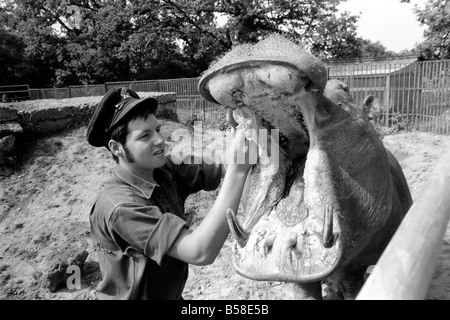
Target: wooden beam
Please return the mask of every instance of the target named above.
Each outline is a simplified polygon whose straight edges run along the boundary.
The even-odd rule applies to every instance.
[[[441,158],[416,203],[412,206],[375,267],[358,295],[356,300],[421,300],[425,298],[435,269],[437,259],[450,218],[450,151]]]

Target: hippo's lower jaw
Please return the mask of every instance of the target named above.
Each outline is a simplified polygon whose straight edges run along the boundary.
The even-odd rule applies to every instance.
[[[261,219],[251,232],[245,246],[241,247],[239,243],[235,243],[233,250],[233,261],[236,271],[243,276],[254,280],[300,282],[308,282],[320,280],[332,273],[339,264],[342,253],[342,243],[338,233],[331,233],[332,227],[332,209],[325,210],[323,222],[310,215],[301,223],[293,226],[287,226],[275,212]]]
[[[233,261],[236,271],[243,276],[256,280],[296,282],[298,283],[316,281],[324,278],[331,274],[340,263],[343,251],[342,236],[339,220],[339,206],[334,203],[331,192],[324,196],[315,183],[316,179],[305,179],[305,172],[321,172],[321,175],[327,176],[326,169],[318,167],[322,154],[313,149],[308,155],[310,162],[305,159],[297,161],[295,169],[282,151],[279,156],[279,168],[275,174],[264,174],[264,170],[268,171],[272,164],[264,165],[258,163],[249,178],[251,189],[244,193],[244,212],[237,215],[229,209],[227,215],[230,229],[236,240],[233,250]],[[326,181],[327,177],[321,177],[321,182]],[[323,184],[323,189],[328,189]]]

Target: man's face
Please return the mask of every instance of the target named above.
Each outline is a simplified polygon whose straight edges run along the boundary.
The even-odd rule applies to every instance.
[[[165,161],[165,140],[160,131],[161,125],[157,118],[153,115],[149,115],[145,120],[142,118],[137,119],[128,123],[128,134],[126,138],[125,146],[128,152],[128,160],[126,160],[127,164],[135,170],[145,170],[158,168],[164,165]]]

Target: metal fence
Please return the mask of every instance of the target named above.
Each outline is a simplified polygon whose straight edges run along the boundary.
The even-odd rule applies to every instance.
[[[347,83],[357,104],[362,104],[365,98],[369,95],[377,97],[381,105],[380,121],[387,126],[402,126],[409,130],[416,130],[450,134],[450,60],[418,62],[406,64],[376,64],[361,66],[329,67],[329,78],[342,80]]]
[[[357,104],[362,104],[367,95],[373,95],[380,101],[381,109],[379,120],[382,124],[389,127],[396,126],[410,130],[416,130],[449,134],[450,128],[450,60],[440,60],[438,61],[394,63],[375,62],[368,64],[356,64],[341,66],[328,66],[329,78],[342,80],[347,83]],[[31,99],[44,99],[53,98],[57,99],[86,96],[100,96],[113,87],[124,86],[138,92],[175,92],[177,96],[177,113],[189,113],[199,119],[205,119],[205,121],[214,121],[218,117],[217,113],[221,107],[203,100],[196,89],[200,78],[181,78],[183,79],[150,80],[119,82],[110,82],[100,85],[71,86],[67,88],[37,89],[29,89],[29,95]]]
[[[29,89],[29,95],[31,100],[46,99],[62,99],[79,97],[90,96],[103,96],[106,92],[105,85],[81,85],[77,86],[70,86],[66,88],[61,88]]]
[[[177,97],[177,113],[178,117],[182,119],[186,119],[190,118],[193,120],[198,120],[203,122],[207,124],[219,124],[225,122],[225,113],[223,109],[223,106],[216,104],[210,102],[197,95],[188,96],[184,95],[186,96]]]
[[[107,90],[117,86],[126,87],[131,89],[137,92],[176,92],[178,97],[182,97],[195,96],[195,98],[198,98],[199,94],[197,90],[197,86],[200,78],[181,78],[179,79],[151,80],[134,81],[122,82],[107,82],[105,85]]]
[[[202,98],[198,93],[197,86],[200,78],[182,78],[178,79],[154,80],[131,81],[125,82],[107,82],[104,89],[108,90],[115,87],[124,87],[129,88],[137,92],[174,92],[177,94],[176,107],[176,112],[179,119],[189,119],[193,121],[198,120],[208,124],[215,124],[221,122],[224,118],[223,109],[220,105],[209,102]]]
[[[11,85],[9,86],[0,86],[0,102],[11,102],[16,101],[29,100],[30,98],[29,86],[27,85]]]

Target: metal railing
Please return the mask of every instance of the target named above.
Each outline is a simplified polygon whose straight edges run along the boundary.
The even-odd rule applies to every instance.
[[[329,67],[329,78],[342,80],[349,85],[351,93],[357,104],[362,104],[367,95],[372,95],[378,98],[382,107],[379,120],[386,126],[401,125],[410,130],[416,130],[446,134],[450,133],[450,60],[440,60],[438,61],[430,61],[407,63],[381,64],[375,64],[359,66]]]
[[[28,100],[30,99],[29,86],[27,85],[11,85],[7,86],[0,86],[0,102],[10,102]]]
[[[417,202],[412,206],[377,263],[356,299],[358,300],[420,300],[425,298],[435,269],[438,254],[442,246],[442,242],[450,219],[450,151],[438,162],[427,184]]]
[[[109,82],[105,83],[106,90],[119,86],[129,88],[137,92],[141,91],[144,92],[176,92],[178,96],[194,96],[198,97],[199,95],[197,88],[198,83],[200,78],[182,78],[178,79],[149,80],[134,81],[116,82]]]

